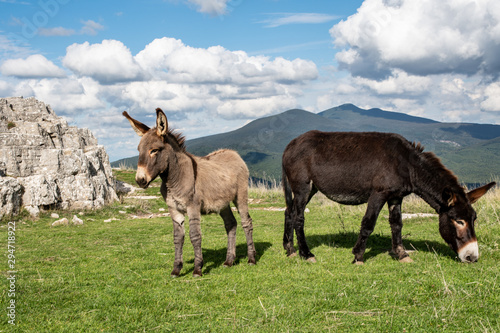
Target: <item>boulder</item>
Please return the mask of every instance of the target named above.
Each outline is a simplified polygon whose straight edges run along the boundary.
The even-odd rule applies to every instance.
[[[62,218],[62,219],[55,221],[50,225],[53,226],[58,226],[62,225],[65,226],[69,225],[69,220],[66,218]]]
[[[88,209],[99,208],[118,199],[114,188],[115,184],[108,156],[103,146],[100,146],[90,130],[69,126],[65,120],[57,116],[51,107],[33,98],[12,97],[0,99],[0,179],[14,177],[22,188],[22,194],[16,192],[22,205],[35,216],[38,211],[52,208],[63,209]],[[2,209],[9,204],[2,202]]]
[[[74,215],[72,221],[73,224],[76,225],[82,225],[84,224],[83,220],[78,217],[79,216]]]
[[[22,191],[22,187],[19,183],[15,178],[7,177],[0,177],[0,220],[5,216],[10,216],[18,214],[20,210],[21,205]]]

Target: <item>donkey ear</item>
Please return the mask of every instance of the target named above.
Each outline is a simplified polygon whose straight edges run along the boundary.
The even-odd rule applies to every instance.
[[[450,207],[454,206],[457,200],[457,196],[456,195],[451,189],[447,188],[444,189],[442,196],[443,200],[446,204],[449,208]]]
[[[127,118],[135,132],[140,136],[142,136],[147,132],[148,132],[150,128],[142,123],[130,117],[128,113],[125,111],[121,114]]]
[[[474,203],[479,199],[491,188],[496,185],[496,182],[491,182],[491,183],[475,189],[467,193],[467,196],[471,204]]]
[[[159,108],[156,109],[157,116],[156,125],[157,131],[157,135],[160,136],[165,136],[168,132],[168,123],[167,118],[163,111]]]

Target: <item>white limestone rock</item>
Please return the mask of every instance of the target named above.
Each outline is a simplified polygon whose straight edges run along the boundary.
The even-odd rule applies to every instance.
[[[7,177],[0,177],[0,220],[4,216],[10,216],[18,214],[20,210],[21,205],[22,187],[19,183],[15,178]]]
[[[15,177],[22,189],[21,199],[16,199],[35,216],[40,209],[86,209],[99,208],[118,199],[114,188],[115,184],[107,153],[88,129],[82,129],[68,125],[64,119],[58,117],[49,106],[33,98],[12,97],[0,99],[0,180],[7,176]],[[10,205],[2,202],[0,210]]]

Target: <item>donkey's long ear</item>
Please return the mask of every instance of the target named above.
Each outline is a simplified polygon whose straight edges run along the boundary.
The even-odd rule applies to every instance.
[[[491,182],[491,183],[475,189],[467,193],[467,196],[470,202],[470,203],[474,203],[479,199],[491,188],[496,185],[496,182]]]
[[[143,136],[150,128],[142,123],[130,117],[128,113],[125,111],[122,113],[124,117],[125,116],[130,123],[135,132],[140,136]]]
[[[160,136],[165,136],[168,132],[168,123],[167,118],[163,111],[159,108],[156,109],[157,117],[156,123],[157,135]]]

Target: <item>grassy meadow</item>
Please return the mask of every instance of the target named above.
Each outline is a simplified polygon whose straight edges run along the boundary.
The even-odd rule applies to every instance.
[[[402,264],[389,255],[391,243],[387,208],[382,211],[375,230],[368,241],[364,266],[352,265],[351,250],[356,241],[365,206],[340,206],[318,195],[308,206],[310,211],[306,214],[306,238],[318,263],[309,263],[297,257],[287,258],[282,247],[284,201],[281,191],[255,187],[250,190],[250,212],[254,222],[254,237],[257,253],[257,265],[246,265],[246,243],[241,225],[237,232],[237,261],[232,268],[223,267],[227,239],[222,221],[218,215],[204,216],[202,220],[204,266],[202,278],[192,278],[194,256],[186,224],[186,240],[184,248],[184,267],[179,278],[170,278],[174,255],[172,221],[165,214],[158,187],[151,187],[145,191],[139,191],[102,210],[80,212],[84,225],[50,226],[56,219],[44,212],[37,220],[22,216],[15,219],[15,300],[16,308],[15,327],[8,323],[7,307],[10,302],[8,272],[8,221],[2,221],[0,229],[2,251],[1,308],[0,332],[233,332],[237,330],[243,332],[500,332],[500,219],[500,190],[493,191],[474,205],[478,215],[476,227],[480,252],[479,263],[461,264],[439,235],[436,217],[416,217],[404,220],[403,237],[414,263]],[[408,198],[403,205],[403,213],[435,213],[418,198]],[[115,171],[116,178],[133,183],[134,171]],[[57,212],[70,220],[77,212]],[[146,200],[132,197],[145,195],[158,197]]]

